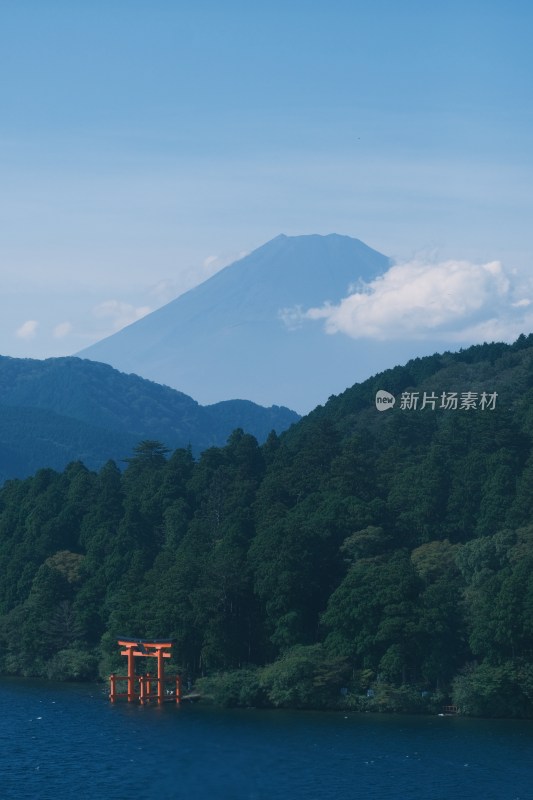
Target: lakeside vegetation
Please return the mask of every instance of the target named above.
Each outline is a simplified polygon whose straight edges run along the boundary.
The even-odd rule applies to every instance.
[[[175,639],[174,666],[204,692],[225,705],[435,711],[452,702],[471,715],[533,717],[533,336],[521,337],[514,345],[492,344],[415,360],[357,385],[320,407],[282,435],[271,434],[263,446],[241,430],[234,431],[225,447],[206,449],[196,461],[189,449],[168,450],[157,440],[142,441],[122,472],[112,460],[96,473],[75,461],[62,472],[44,468],[28,479],[8,481],[0,491],[0,670],[5,674],[86,680],[123,668],[115,640],[121,635]],[[373,400],[378,388],[394,393],[497,392],[495,409],[447,410],[432,407],[377,412]]]

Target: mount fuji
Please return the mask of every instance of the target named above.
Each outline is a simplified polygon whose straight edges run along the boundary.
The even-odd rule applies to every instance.
[[[335,234],[326,235],[278,236],[243,258],[226,267],[198,286],[125,328],[78,353],[81,357],[107,363],[124,372],[132,372],[149,379],[178,389],[194,397],[204,405],[228,399],[243,398],[266,406],[283,405],[305,413],[355,382],[413,356],[412,350],[395,342],[393,364],[390,347],[381,342],[356,341],[342,335],[327,335],[321,323],[290,324],[297,310],[338,302],[349,293],[349,287],[362,281],[369,282],[385,272],[392,265],[388,258],[356,239]]]

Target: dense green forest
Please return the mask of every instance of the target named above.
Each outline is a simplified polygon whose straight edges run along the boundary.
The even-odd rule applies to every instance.
[[[135,448],[123,472],[111,460],[97,473],[74,461],[62,473],[44,468],[28,479],[8,481],[0,492],[0,666],[3,673],[75,679],[102,677],[121,667],[116,640],[119,635],[175,639],[173,665],[205,693],[228,705],[434,711],[452,702],[468,715],[533,716],[533,335],[520,337],[514,345],[490,344],[415,360],[381,374],[334,397],[280,436],[272,433],[261,447],[251,435],[235,429],[225,447],[206,449],[196,460],[187,448],[169,452],[156,440],[143,440]],[[478,398],[468,407],[444,408],[423,400],[453,393]],[[396,396],[395,408],[379,413],[373,399],[380,388]],[[418,408],[408,408],[401,398],[419,393]],[[492,407],[481,402],[483,392],[493,397]]]

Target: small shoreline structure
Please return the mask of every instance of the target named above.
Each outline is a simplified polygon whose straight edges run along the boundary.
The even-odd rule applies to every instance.
[[[446,705],[442,707],[442,712],[437,715],[439,716],[457,716],[459,713],[459,708],[455,705]]]
[[[142,705],[155,700],[159,705],[165,702],[174,702],[178,704],[182,701],[181,680],[181,675],[165,677],[164,658],[171,658],[170,650],[173,644],[172,640],[149,640],[125,638],[118,639],[118,645],[124,648],[120,653],[127,658],[127,675],[118,675],[114,673],[110,675],[110,683],[109,700],[114,704],[118,698],[126,697],[128,702],[138,701]],[[139,674],[135,673],[135,661],[137,657],[157,658],[157,678],[149,672]],[[127,691],[118,691],[125,684]]]

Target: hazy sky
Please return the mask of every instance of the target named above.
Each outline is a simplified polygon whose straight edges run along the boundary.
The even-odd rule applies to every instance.
[[[401,262],[420,265],[456,260],[471,266],[499,262],[506,275],[524,286],[532,278],[533,94],[532,4],[527,1],[464,0],[439,4],[398,0],[252,3],[163,0],[16,0],[0,7],[0,352],[7,355],[40,357],[70,354],[167,301],[231,261],[279,234],[340,233],[353,236]],[[527,305],[527,287],[513,296],[515,304]]]

